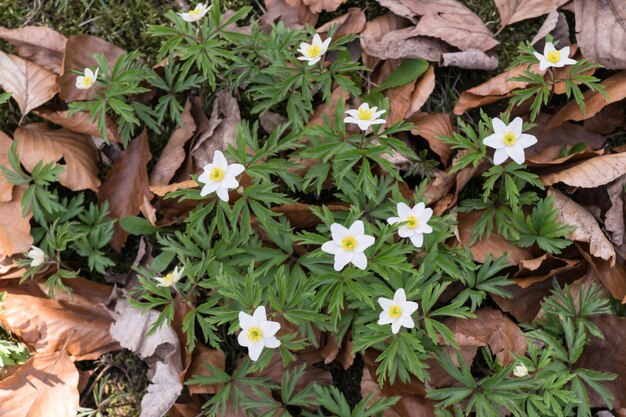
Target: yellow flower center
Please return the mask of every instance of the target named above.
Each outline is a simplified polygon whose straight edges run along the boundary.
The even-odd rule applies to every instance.
[[[188,13],[192,15],[197,15],[201,14],[201,9],[200,7],[196,7],[195,9],[189,11]]]
[[[511,146],[516,142],[517,138],[517,137],[514,133],[510,132],[506,132],[503,137],[503,141],[505,145],[510,146]]]
[[[419,223],[417,218],[413,215],[409,215],[406,219],[406,226],[410,229],[414,229],[418,227]]]
[[[247,331],[247,337],[249,341],[255,343],[261,340],[263,336],[260,328],[256,326],[252,326],[254,327],[250,327]]]
[[[372,110],[366,108],[360,107],[358,110],[358,118],[361,120],[371,120],[373,114]]]
[[[559,62],[560,60],[560,55],[561,57],[560,51],[554,50],[552,50],[547,53],[546,57],[548,61],[555,64]]]
[[[84,76],[83,82],[86,87],[90,87],[92,84],[92,78],[88,76]]]
[[[400,306],[393,304],[389,309],[388,314],[391,318],[396,319],[402,316],[402,310]]]
[[[357,244],[357,243],[356,239],[352,236],[347,236],[342,239],[341,246],[345,251],[352,251],[356,248]]]
[[[223,180],[225,174],[224,170],[219,167],[215,166],[211,171],[209,175],[210,179],[215,182],[219,182]]]
[[[175,276],[174,272],[172,272],[168,274],[163,278],[164,282],[165,283],[169,285],[170,284],[171,284]]]
[[[313,44],[307,48],[307,52],[310,58],[315,58],[319,56],[321,52],[321,49],[319,45]]]

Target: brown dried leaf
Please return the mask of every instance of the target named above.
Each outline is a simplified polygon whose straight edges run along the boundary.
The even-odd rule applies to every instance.
[[[333,25],[339,25],[333,37],[337,39],[349,34],[358,34],[362,32],[366,25],[366,17],[362,10],[358,8],[353,7],[348,9],[348,12],[328,22],[316,29],[316,33],[324,34],[328,32]]]
[[[626,71],[621,71],[610,76],[600,83],[606,88],[607,97],[598,92],[587,90],[583,94],[587,112],[583,112],[574,100],[567,103],[550,121],[548,125],[549,129],[557,126],[565,121],[572,120],[578,121],[587,119],[593,116],[609,104],[620,101],[626,97]]]
[[[626,185],[626,175],[623,176],[608,187],[607,186],[607,191],[610,203],[610,207],[606,212],[604,222],[605,228],[610,234],[611,241],[617,246],[620,246],[626,243],[625,238],[625,220],[624,201],[626,197],[625,189]]]
[[[607,184],[613,181],[626,173],[626,152],[614,154],[603,155],[583,161],[560,171],[541,176],[541,181],[546,185],[552,185],[556,183],[561,182],[571,186],[586,188],[592,188]]]
[[[18,368],[14,374],[0,382],[0,414],[4,417],[76,417],[76,409],[79,405],[79,393],[77,388],[79,379],[78,371],[68,354],[64,351],[59,351],[35,355],[26,363]]]
[[[123,217],[137,215],[140,211],[144,198],[151,200],[152,194],[149,188],[147,166],[152,156],[150,152],[146,130],[132,141],[128,147],[120,156],[107,175],[106,179],[100,188],[98,195],[99,202],[108,201],[111,216],[118,219]],[[115,250],[120,251],[128,235],[117,222],[111,244]]]
[[[22,114],[22,118],[32,110],[37,107],[45,103],[55,96],[58,90],[56,83],[56,77],[53,73],[34,63],[24,60],[18,56],[6,54],[0,50],[0,84],[5,91],[11,93],[13,99],[17,102]]]
[[[58,164],[64,168],[64,172],[59,175],[60,183],[74,191],[89,189],[97,191],[101,183],[98,177],[98,170],[97,163],[99,156],[98,150],[88,136],[65,129],[51,129],[43,123],[36,123],[17,129],[14,134],[20,161],[30,172],[40,160],[45,163],[56,162],[64,158],[65,164]]]
[[[94,89],[82,90],[76,88],[75,84],[77,74],[72,71],[78,71],[82,73],[86,67],[97,68],[97,62],[93,56],[97,54],[102,54],[112,68],[123,51],[123,50],[112,44],[94,36],[86,35],[77,35],[70,37],[67,41],[63,62],[63,70],[57,81],[60,90],[59,95],[64,101],[69,102],[79,100],[86,100],[90,98],[93,93]]]
[[[618,128],[622,126],[625,118],[624,107],[620,102],[608,105],[593,116],[584,120],[584,129],[590,132],[599,134],[606,135],[614,131]]]
[[[591,267],[599,281],[608,289],[612,296],[623,303],[626,303],[626,267],[624,259],[622,259],[618,254],[614,262],[592,256],[585,250],[579,247],[580,252],[583,257]]]
[[[434,90],[436,82],[434,67],[433,65],[429,65],[429,67],[425,73],[419,78],[412,93],[410,101],[410,105],[405,115],[406,118],[421,110],[422,107],[426,102]]]
[[[237,125],[241,122],[241,118],[238,104],[235,98],[226,90],[222,90],[217,93],[213,106],[209,123],[210,127],[207,131],[198,131],[199,136],[191,152],[193,158],[198,169],[202,169],[204,166],[212,161],[215,150],[226,150],[229,144],[235,146]]]
[[[93,360],[108,352],[121,349],[119,345],[109,334],[109,329],[113,321],[110,312],[103,304],[111,293],[111,287],[93,283],[82,278],[77,278],[72,281],[74,297],[63,299],[51,299],[36,283],[20,284],[14,280],[8,281],[1,281],[0,288],[8,293],[3,308],[0,312],[0,321],[3,326],[19,337],[33,351],[39,353],[51,353],[64,350],[78,360]]]
[[[4,133],[5,132],[0,131],[0,166],[5,167],[10,169],[8,154],[13,142],[9,136]],[[8,181],[0,170],[0,202],[7,202],[12,200],[13,190],[13,184]]]
[[[590,321],[602,331],[604,339],[592,336],[590,345],[586,346],[574,368],[583,368],[601,372],[605,372],[617,374],[617,378],[612,381],[606,381],[602,383],[614,396],[613,408],[626,408],[626,363],[624,359],[626,355],[626,335],[622,330],[626,324],[626,318],[607,314],[590,317]],[[591,407],[606,407],[605,403],[594,390],[588,390],[589,398]]]
[[[626,48],[626,2],[619,0],[575,0],[574,5],[576,25],[575,29],[577,41],[585,57],[610,69],[626,69],[626,56],[623,52]]]
[[[495,0],[500,16],[501,26],[503,27],[520,21],[537,17],[550,12],[554,11],[559,7],[568,2],[570,0]]]
[[[265,0],[265,8],[266,12],[262,15],[260,19],[263,24],[268,25],[280,21],[288,28],[301,28],[307,25],[314,26],[318,19],[318,14],[313,12],[304,4],[303,0]]]
[[[199,376],[214,376],[205,365],[209,364],[216,368],[223,370],[225,369],[225,365],[224,352],[219,350],[212,349],[200,344],[195,347],[191,364],[186,374],[188,378],[198,375]],[[222,388],[223,384],[199,385],[194,384],[188,387],[190,394],[215,394]]]
[[[565,14],[556,10],[554,10],[549,13],[544,22],[531,42],[531,43],[538,51],[543,51],[546,37],[550,34],[553,36],[554,41],[558,41],[559,48],[571,45],[569,37],[569,26],[567,22]]]
[[[12,255],[19,253],[24,253],[28,251],[33,241],[30,231],[30,219],[33,214],[29,212],[26,217],[22,217],[21,199],[27,188],[26,184],[13,187],[12,200],[7,202],[0,202],[0,260]]]
[[[440,136],[452,136],[453,132],[453,128],[451,123],[450,116],[446,113],[419,113],[410,117],[408,121],[412,122],[418,129],[410,132],[415,135],[421,136],[427,140],[430,148],[434,152],[439,156],[444,165],[446,165],[451,155],[451,150],[449,145],[440,140]]]
[[[72,131],[92,136],[100,137],[101,135],[95,123],[89,121],[89,112],[78,112],[70,115],[68,110],[56,110],[51,107],[45,106],[34,110],[34,113],[43,118]],[[109,141],[122,142],[117,132],[117,127],[111,118],[107,116],[106,121],[106,133]]]
[[[495,54],[489,54],[477,49],[469,49],[465,51],[443,53],[440,60],[440,65],[445,67],[452,66],[468,69],[475,69],[487,71],[491,71],[497,69],[499,61]]]
[[[302,0],[305,5],[308,6],[312,13],[320,13],[321,11],[332,12],[336,10],[341,5],[348,0]]]
[[[167,185],[173,177],[185,159],[186,155],[184,147],[188,140],[192,137],[196,130],[196,124],[190,112],[191,103],[187,99],[182,116],[182,125],[176,127],[169,139],[159,158],[150,175],[150,185]]]
[[[575,241],[590,243],[590,253],[595,256],[609,261],[614,265],[616,255],[612,245],[602,231],[596,220],[590,212],[582,206],[572,200],[556,189],[551,189],[549,194],[554,195],[554,205],[560,212],[558,218],[565,223],[577,228],[567,237]]]
[[[63,59],[67,38],[61,34],[48,27],[42,26],[26,26],[18,29],[9,29],[0,27],[0,38],[6,41],[14,47],[17,55],[42,67],[57,74],[61,74]]]
[[[417,16],[421,16],[410,36],[424,36],[437,38],[463,51],[473,49],[484,51],[490,50],[499,44],[482,20],[473,12],[456,0],[376,0],[383,6],[388,8],[397,15],[405,17],[415,21]]]

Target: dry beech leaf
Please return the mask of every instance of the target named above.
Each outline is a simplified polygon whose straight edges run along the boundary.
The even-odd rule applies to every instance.
[[[37,107],[45,103],[55,96],[58,90],[56,83],[56,77],[53,73],[38,65],[14,55],[8,55],[0,50],[0,84],[5,91],[11,93],[13,99],[17,102],[22,114],[22,118],[32,110]]]
[[[626,69],[626,56],[623,52],[626,48],[626,3],[622,0],[575,0],[574,5],[576,25],[575,29],[577,41],[585,57],[610,69]]]
[[[589,369],[600,372],[607,372],[617,374],[617,378],[612,381],[606,381],[602,383],[614,396],[613,408],[626,408],[626,363],[623,359],[626,355],[626,335],[622,330],[626,324],[626,318],[607,314],[591,316],[589,320],[603,332],[604,340],[591,335],[591,342],[585,349],[574,367]],[[588,390],[591,407],[606,407],[605,403],[594,390]]]
[[[320,223],[319,218],[313,214],[312,210],[315,206],[296,202],[298,203],[287,204],[271,208],[273,212],[284,214],[294,228],[308,228],[316,225]],[[349,206],[342,204],[335,204],[331,203],[326,206],[331,212],[349,211]]]
[[[592,188],[607,184],[622,176],[626,173],[626,152],[614,154],[603,155],[583,161],[560,171],[544,175],[540,177],[544,185],[552,185],[556,183],[562,182],[570,186],[586,188]]]
[[[439,62],[441,66],[447,67],[452,66],[468,69],[475,69],[487,71],[491,71],[497,69],[499,62],[497,56],[494,54],[489,54],[477,49],[467,49],[469,50],[457,52],[449,52],[443,53]]]
[[[67,38],[63,35],[48,27],[42,26],[26,26],[18,29],[9,29],[0,27],[0,38],[12,45],[19,56],[57,74],[61,74],[63,59]]]
[[[612,296],[623,303],[626,303],[626,268],[625,261],[618,254],[616,257],[615,262],[613,262],[592,256],[585,250],[579,247],[579,251],[583,257],[591,267],[599,281],[608,289]]]
[[[419,111],[426,102],[434,90],[436,83],[435,73],[433,65],[429,65],[429,67],[425,73],[417,80],[415,87],[411,95],[410,106],[405,115],[407,118]]]
[[[307,25],[314,26],[318,19],[318,14],[313,12],[304,4],[303,0],[265,0],[265,8],[266,12],[260,18],[261,22],[268,26],[278,21],[284,23],[287,28],[301,28]]]
[[[55,124],[75,132],[97,137],[100,137],[101,135],[95,123],[90,121],[88,112],[78,112],[70,115],[68,110],[58,110],[47,106],[43,106],[34,110],[35,114]],[[122,142],[117,132],[117,128],[111,118],[107,115],[106,120],[106,134],[110,141]]]
[[[313,13],[319,13],[323,11],[332,12],[338,9],[341,5],[348,0],[301,0]]]
[[[348,9],[348,12],[328,22],[316,29],[316,33],[324,34],[328,32],[332,26],[337,25],[338,27],[333,38],[338,39],[349,34],[359,34],[366,27],[366,17],[362,10],[358,8],[353,7]]]
[[[450,146],[439,139],[442,136],[452,136],[453,129],[450,117],[447,113],[417,113],[407,120],[411,122],[418,128],[410,132],[415,135],[421,136],[428,141],[430,149],[438,155],[445,166],[446,166],[451,155]]]
[[[555,114],[548,124],[548,128],[552,128],[559,125],[565,121],[572,120],[578,121],[587,119],[593,116],[609,104],[623,100],[626,96],[626,71],[621,71],[610,76],[600,83],[605,87],[608,98],[600,93],[588,90],[583,93],[586,108],[586,112],[583,112],[574,100],[569,102]]]
[[[558,41],[558,47],[560,48],[571,45],[569,37],[569,26],[567,22],[565,14],[557,11],[558,10],[554,10],[549,13],[544,22],[531,42],[531,43],[538,51],[543,51],[547,35],[551,34],[555,42]]]
[[[169,139],[150,175],[150,185],[167,185],[173,177],[185,159],[186,155],[184,147],[188,140],[192,137],[196,130],[196,124],[190,112],[191,103],[187,99],[182,116],[182,125],[176,127]]]
[[[397,15],[405,17],[418,22],[412,31],[412,36],[424,36],[437,38],[463,51],[474,49],[482,51],[490,50],[499,44],[485,24],[476,14],[456,0],[376,0],[383,6],[388,8]],[[419,20],[415,19],[419,16]]]
[[[88,136],[65,129],[52,129],[43,123],[36,123],[17,129],[14,134],[20,161],[30,172],[40,160],[46,163],[64,160],[65,164],[58,164],[65,169],[59,176],[60,183],[70,189],[76,191],[87,189],[97,191],[101,183],[98,174],[97,162],[99,157],[98,150]]]
[[[533,259],[532,252],[529,248],[523,248],[513,245],[503,237],[494,232],[486,238],[479,241],[469,248],[475,262],[483,263],[488,255],[507,253],[509,262],[513,264],[519,264],[522,260]],[[461,241],[463,245],[468,246],[471,239],[471,234],[470,227],[473,226],[482,215],[482,211],[472,211],[467,213],[460,213],[458,216],[458,230]]]
[[[576,259],[566,259],[555,257],[547,253],[538,258],[520,261],[519,270],[514,276],[516,284],[522,288],[526,288],[538,282],[554,277],[555,275],[567,272],[579,267],[582,261]]]
[[[162,197],[169,193],[177,190],[182,189],[194,188],[200,186],[193,180],[186,180],[186,181],[170,184],[169,185],[151,186],[149,188],[151,192],[160,197]]]
[[[570,0],[495,0],[496,6],[500,15],[500,21],[502,27],[524,20],[534,18],[546,14],[555,10],[559,7],[568,2]]]
[[[144,198],[151,200],[152,194],[149,188],[147,166],[152,156],[150,152],[146,130],[134,139],[113,165],[99,191],[98,196],[99,202],[108,201],[111,216],[118,219],[123,217],[137,215],[144,203]],[[124,244],[128,235],[116,222],[111,245],[115,250],[120,251]]]
[[[0,131],[0,166],[10,168],[8,157],[8,154],[13,142],[9,136],[4,133],[5,132]],[[8,181],[4,175],[0,171],[0,203],[7,202],[12,200],[13,191],[14,185]]]
[[[205,131],[198,131],[198,137],[191,153],[198,169],[202,169],[207,164],[213,161],[214,150],[226,151],[229,144],[235,146],[236,136],[236,129],[240,122],[241,118],[238,104],[235,98],[226,90],[222,90],[216,94],[216,98],[214,102],[209,122],[209,128]]]
[[[572,200],[556,189],[552,189],[549,194],[554,195],[554,207],[559,210],[559,219],[563,222],[577,228],[567,237],[572,240],[582,242],[586,242],[590,244],[590,253],[595,256],[611,262],[614,265],[616,255],[611,243],[604,234],[593,215],[585,208]]]
[[[119,344],[109,335],[109,329],[113,321],[110,312],[102,303],[111,293],[111,286],[95,284],[81,278],[76,278],[73,283],[76,296],[70,299],[52,299],[33,282],[21,285],[15,281],[5,281],[0,287],[1,291],[8,291],[3,308],[0,312],[0,321],[3,326],[19,337],[33,351],[39,353],[49,353],[64,350],[78,360],[94,360],[106,353],[120,349]],[[83,286],[87,293],[83,295]]]
[[[190,366],[186,374],[188,378],[198,375],[205,376],[214,376],[206,366],[208,364],[223,371],[225,368],[224,352],[219,350],[209,348],[200,344],[195,348]],[[222,388],[222,384],[198,385],[193,384],[188,387],[190,394],[215,394]]]
[[[57,81],[60,90],[59,95],[64,101],[69,102],[79,100],[86,100],[90,98],[94,89],[81,90],[76,88],[76,78],[77,74],[72,71],[78,71],[82,73],[86,67],[94,68],[98,65],[93,55],[102,54],[112,68],[119,57],[123,52],[123,50],[114,45],[99,38],[89,35],[71,36],[67,41],[63,62],[63,70]]]
[[[610,207],[606,212],[604,222],[605,227],[610,236],[611,240],[616,246],[620,246],[626,243],[625,238],[625,228],[624,203],[626,195],[624,190],[626,186],[626,174],[606,188],[610,203]]]
[[[22,217],[21,199],[27,188],[26,184],[13,187],[12,200],[7,202],[0,202],[0,260],[12,255],[19,253],[24,253],[28,251],[33,242],[33,238],[30,233],[30,219],[33,214],[29,212],[26,217]]]
[[[64,351],[59,351],[35,355],[12,375],[0,382],[0,414],[4,417],[76,417],[76,409],[79,405],[79,393],[78,389],[79,373],[68,354]]]
[[[623,125],[625,118],[624,105],[618,102],[609,105],[605,107],[593,116],[584,120],[583,127],[589,132],[605,135],[611,133]]]

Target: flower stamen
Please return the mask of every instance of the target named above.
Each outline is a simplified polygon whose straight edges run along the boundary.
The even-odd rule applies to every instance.
[[[400,306],[396,304],[393,304],[389,309],[388,314],[392,319],[396,319],[402,316],[402,310]]]
[[[546,55],[546,59],[550,62],[554,64],[558,63],[560,61],[561,55],[560,51],[556,50],[551,50],[553,51],[549,51]]]
[[[254,327],[250,327],[247,331],[247,337],[250,342],[254,343],[258,342],[262,339],[263,335],[261,329],[256,326],[252,326]]]
[[[406,227],[408,227],[410,229],[414,229],[418,227],[419,223],[418,219],[413,215],[409,215],[406,219]]]
[[[314,58],[318,57],[321,53],[321,49],[319,45],[315,44],[313,44],[309,46],[308,45],[307,52],[310,58]]]
[[[215,182],[219,182],[223,180],[225,173],[223,169],[219,167],[214,167],[211,171],[209,175],[210,179]]]
[[[352,251],[356,249],[357,243],[356,239],[352,236],[347,236],[342,239],[341,243],[341,247],[346,251]]]
[[[358,118],[361,120],[371,120],[373,115],[373,113],[371,109],[363,108],[364,107],[359,107],[358,111]]]
[[[503,137],[503,141],[505,145],[510,146],[514,145],[517,139],[517,137],[514,133],[510,132],[506,132]]]

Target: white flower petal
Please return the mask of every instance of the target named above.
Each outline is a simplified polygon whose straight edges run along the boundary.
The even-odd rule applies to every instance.
[[[272,321],[266,321],[259,326],[261,328],[263,335],[264,338],[268,338],[272,337],[279,331],[281,327],[280,323]]]
[[[312,44],[315,45],[321,46],[322,44],[322,40],[318,33],[314,34]]]
[[[331,235],[333,240],[337,242],[340,242],[344,237],[350,233],[348,229],[342,225],[337,223],[333,223],[330,227]]]
[[[352,261],[352,255],[345,252],[346,251],[340,250],[335,254],[334,263],[334,269],[337,271],[341,271],[346,265]]]
[[[571,47],[567,46],[559,50],[561,59],[568,58],[570,54],[570,48]]]
[[[409,238],[413,245],[418,248],[421,248],[423,244],[423,234],[419,233],[416,233],[412,235],[408,237]]]
[[[495,153],[494,154],[493,161],[495,165],[499,165],[501,164],[508,159],[509,155],[506,149],[504,148],[500,148],[502,149],[496,149]]]
[[[227,171],[226,169],[226,174],[228,174],[232,175],[236,177],[237,176],[244,172],[245,168],[243,165],[236,163],[229,165]]]
[[[281,344],[281,343],[279,339],[275,337],[264,337],[263,339],[263,343],[265,347],[270,348],[278,348]]]
[[[516,137],[520,135],[521,135],[523,127],[523,121],[521,117],[516,117],[508,126],[508,130],[512,132]]]
[[[541,71],[545,70],[550,67],[554,66],[555,65],[543,57],[540,61],[539,67]]]
[[[259,326],[265,322],[267,321],[266,311],[264,306],[261,305],[256,308],[253,314],[253,316]]]
[[[415,327],[415,325],[413,319],[410,317],[405,317],[403,320],[402,325],[403,327],[411,329]]]
[[[523,164],[525,160],[525,156],[523,148],[521,146],[515,145],[517,146],[512,146],[507,148],[508,155],[517,163],[521,165],[522,164]]]
[[[402,202],[398,202],[396,207],[397,209],[398,216],[404,221],[405,218],[409,216],[413,213],[411,208],[406,204]]]
[[[228,169],[228,163],[224,155],[220,150],[216,150],[214,153],[213,160],[213,164],[218,167],[225,171]]]
[[[204,186],[201,191],[201,196],[204,197],[214,192],[220,188],[220,184],[215,182],[209,182],[204,185]]]
[[[222,180],[219,184],[222,187],[228,189],[233,189],[238,187],[239,183],[237,179],[232,175],[227,173]]]
[[[368,262],[367,259],[366,255],[363,253],[355,253],[351,261],[353,265],[362,270],[366,270]]]
[[[521,134],[518,138],[516,144],[518,144],[523,148],[527,148],[537,143],[538,141],[536,137],[532,135],[528,134]]]
[[[406,301],[402,307],[403,313],[405,316],[409,316],[415,312],[418,308],[418,303],[410,301]]]
[[[332,37],[328,37],[322,44],[322,49],[325,53],[329,46],[332,41]]]
[[[366,131],[371,126],[371,122],[370,121],[366,121],[360,120],[356,123],[361,130]]]
[[[247,329],[249,328],[257,325],[257,323],[253,316],[246,313],[242,311],[242,312],[239,313],[239,324],[242,329]]]
[[[356,119],[358,119],[358,110],[350,109],[352,110],[347,110],[346,113],[352,117]]]
[[[501,134],[495,133],[493,134],[488,136],[483,139],[483,144],[484,144],[489,147],[496,149],[500,149],[504,147],[505,145],[503,141],[503,137]]]
[[[387,220],[388,224],[392,225],[400,222],[402,220],[398,217],[389,217]]]
[[[372,236],[368,235],[364,235],[357,239],[357,245],[355,249],[356,252],[362,252],[371,246],[375,243],[375,238]]]
[[[543,59],[545,59],[545,57],[539,53],[535,51],[534,53],[533,51],[534,56],[540,61]]]
[[[421,214],[417,215],[418,219],[420,223],[424,223],[428,222],[431,218],[433,214],[433,210],[430,208],[425,208],[422,212]]]
[[[315,58],[309,60],[308,65],[313,65],[321,60],[321,56],[319,56]]]
[[[400,318],[401,319],[396,319],[392,324],[392,332],[393,334],[397,334],[399,331],[402,325],[404,320]]]
[[[576,64],[577,61],[575,59],[567,58],[563,58],[562,61],[563,65],[572,65]]]
[[[556,49],[552,42],[546,42],[544,48],[543,55],[546,56],[547,56],[549,52],[557,50]]]
[[[263,341],[258,341],[260,342],[253,343],[248,346],[248,348],[249,356],[252,361],[257,361],[260,356],[264,347],[264,345]]]
[[[382,325],[393,323],[395,319],[391,318],[387,313],[387,311],[384,311],[380,313],[378,322],[377,323],[377,324]]]
[[[321,246],[321,250],[326,253],[334,255],[340,250],[340,246],[336,243],[333,241],[329,241],[325,243]]]
[[[394,298],[393,299],[394,303],[401,305],[406,302],[406,294],[403,288],[398,288],[394,294]]]
[[[248,347],[249,343],[249,341],[247,335],[247,331],[245,330],[243,330],[239,333],[238,338],[238,342],[240,346],[244,347]]]
[[[229,201],[229,194],[227,189],[222,187],[218,187],[220,188],[217,188],[216,193],[217,195],[222,201],[227,202]]]
[[[388,299],[383,297],[379,297],[377,301],[378,301],[378,303],[384,311],[386,311],[392,306],[394,302],[392,299]]]
[[[414,233],[414,229],[412,229],[408,228],[405,224],[398,229],[398,235],[403,238],[411,237]]]
[[[494,132],[495,133],[501,136],[505,134],[507,130],[507,125],[500,119],[496,117],[492,119],[492,124]]]
[[[355,235],[357,236],[364,235],[364,224],[361,220],[357,220],[352,224],[348,230],[351,235]]]

